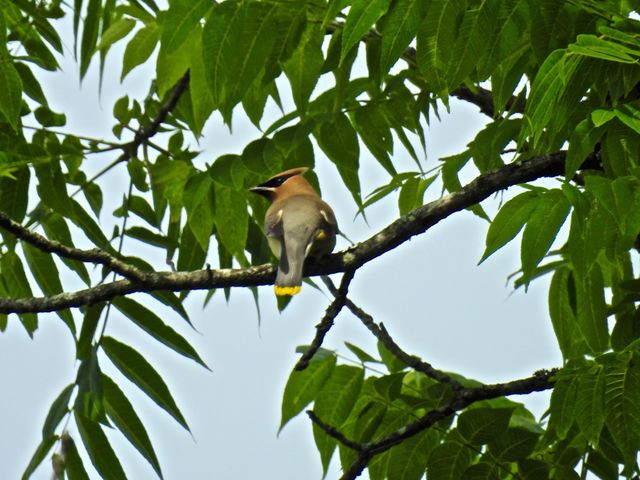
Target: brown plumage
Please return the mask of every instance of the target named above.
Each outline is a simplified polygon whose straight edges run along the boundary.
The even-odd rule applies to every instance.
[[[265,231],[271,250],[280,259],[274,288],[276,295],[295,295],[301,290],[302,274],[305,258],[310,256],[319,257],[331,252],[335,245],[338,228],[334,213],[329,205],[321,199],[317,193],[302,175],[309,169],[305,167],[299,167],[282,172],[250,190],[266,197],[271,203],[265,215]]]

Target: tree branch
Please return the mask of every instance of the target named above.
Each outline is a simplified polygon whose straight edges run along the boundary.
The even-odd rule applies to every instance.
[[[307,351],[305,351],[295,366],[295,370],[301,371],[307,368],[310,361],[320,348],[325,337],[332,326],[335,319],[344,306],[347,299],[348,288],[355,274],[355,270],[348,270],[343,275],[339,289],[335,291],[334,296],[335,298],[326,310],[325,314],[320,322],[316,327],[316,334]]]
[[[481,175],[459,190],[416,209],[401,217],[368,239],[345,250],[325,257],[321,261],[309,262],[305,269],[305,276],[325,275],[354,270],[427,230],[454,213],[477,204],[499,191],[518,184],[544,177],[556,176],[563,174],[566,152],[562,151],[551,154],[532,158],[523,162],[513,163]],[[136,292],[148,292],[156,290],[178,291],[243,286],[259,286],[273,283],[275,276],[275,267],[265,264],[244,269],[203,270],[191,272],[145,272],[142,280],[122,280],[104,284],[88,289],[46,297],[13,299],[0,299],[0,313],[34,313],[78,307]],[[594,153],[588,157],[586,164],[598,163],[598,156]]]
[[[83,250],[67,246],[59,242],[50,240],[14,221],[5,213],[0,211],[0,227],[1,227],[14,235],[19,239],[43,251],[53,253],[61,257],[84,262],[103,265],[126,278],[141,281],[145,278],[145,273],[137,268],[122,261],[103,250],[96,248],[89,250]]]
[[[406,365],[419,372],[423,373],[427,376],[437,381],[448,385],[455,391],[463,389],[462,385],[456,380],[444,372],[435,368],[429,363],[424,361],[417,356],[406,353],[392,338],[382,323],[376,324],[372,317],[350,300],[347,299],[346,305],[349,309],[393,355]]]
[[[118,158],[115,163],[125,162],[136,155],[138,148],[145,143],[158,132],[161,125],[175,108],[185,90],[187,89],[190,81],[190,73],[188,70],[178,81],[174,87],[169,98],[166,103],[161,106],[156,116],[152,121],[150,125],[145,128],[139,128],[134,137],[133,141],[123,146],[124,150],[122,154]]]
[[[436,423],[475,402],[505,396],[524,394],[551,389],[554,383],[552,376],[556,374],[558,370],[554,370],[536,372],[533,376],[506,383],[501,383],[470,388],[464,388],[454,393],[454,397],[444,406],[431,410],[416,420],[374,442],[362,443],[351,440],[334,427],[324,422],[315,415],[310,415],[311,420],[330,436],[350,448],[359,452],[358,458],[342,476],[340,480],[352,480],[358,477],[366,467],[371,458],[386,451],[405,440],[431,427]]]
[[[469,102],[479,107],[480,112],[492,118],[495,116],[495,112],[492,92],[489,90],[476,85],[473,90],[467,86],[463,84],[450,92],[450,95],[462,100]],[[415,47],[407,47],[400,58],[406,62],[410,69],[418,69]],[[524,109],[524,101],[519,102],[517,97],[511,96],[506,105],[506,110],[511,110],[516,113],[523,113]],[[380,33],[373,29],[367,32],[360,40],[365,43],[372,41],[373,39],[383,37]],[[344,28],[344,23],[335,21],[327,27],[326,34],[332,34],[335,30]]]

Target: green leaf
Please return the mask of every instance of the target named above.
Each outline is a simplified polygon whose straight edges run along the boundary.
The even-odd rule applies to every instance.
[[[179,298],[173,292],[165,291],[148,292],[154,298],[170,308],[181,316],[189,325],[193,327],[193,326],[190,320],[189,315]]]
[[[288,379],[283,396],[281,411],[281,421],[279,430],[280,432],[289,420],[299,414],[308,404],[314,400],[325,383],[329,378],[333,372],[336,366],[336,356],[329,356],[317,361],[311,361],[306,369],[302,371],[293,370]]]
[[[22,476],[22,480],[28,480],[36,469],[42,462],[48,454],[51,449],[55,444],[59,438],[56,436],[49,436],[51,437],[44,438],[38,446]]]
[[[72,240],[71,234],[67,224],[64,218],[56,212],[50,212],[43,217],[41,222],[47,237],[64,245],[71,247],[75,246]],[[61,257],[60,259],[67,267],[76,272],[86,285],[90,285],[91,281],[86,267],[84,263],[78,260],[74,260]]]
[[[18,131],[22,101],[22,81],[19,74],[11,60],[4,44],[0,45],[0,112],[15,131]],[[4,22],[0,16],[0,28],[5,29]]]
[[[75,418],[77,427],[90,459],[102,478],[109,480],[126,480],[127,478],[118,459],[102,429],[98,423],[91,420],[76,411]]]
[[[317,395],[314,405],[314,413],[324,421],[339,428],[349,415],[355,403],[362,386],[364,378],[364,368],[340,365],[333,369],[331,375]],[[337,444],[336,440],[328,435],[321,429],[314,424],[313,431],[316,445],[320,454],[324,472],[326,474],[330,461]]]
[[[195,361],[206,368],[208,368],[196,351],[187,340],[166,324],[153,312],[137,302],[127,297],[118,297],[112,301],[114,306],[137,325],[157,340],[185,357]]]
[[[51,254],[23,241],[22,246],[25,257],[30,270],[43,293],[47,296],[58,294],[63,291],[59,273]],[[70,310],[56,310],[57,315],[62,319],[69,328],[75,335],[75,325],[73,317]]]
[[[397,173],[395,168],[388,155],[393,152],[393,138],[389,124],[382,111],[374,105],[366,105],[354,111],[351,118],[360,138],[369,150],[390,175],[396,175]]]
[[[215,216],[214,209],[214,204],[215,200],[213,180],[208,172],[199,172],[192,176],[186,184],[183,196],[184,200],[184,205],[187,212],[187,224],[198,241],[202,249],[206,251],[208,247],[213,228]],[[229,210],[225,214],[231,216]]]
[[[578,124],[572,134],[569,140],[569,146],[566,157],[565,164],[565,178],[570,181],[586,159],[589,154],[593,151],[595,146],[600,140],[604,132],[603,130],[597,128],[598,124],[594,126],[587,118]]]
[[[306,111],[309,99],[318,81],[323,66],[322,38],[323,32],[319,31],[316,26],[310,25],[304,32],[301,40],[296,49],[284,65],[283,69],[289,81],[294,102],[298,110],[303,116]]]
[[[439,439],[438,433],[432,430],[426,430],[405,440],[400,444],[392,449],[390,453],[387,474],[389,479],[400,480],[418,480],[422,478],[427,467],[429,456],[436,446]]]
[[[109,25],[106,31],[102,35],[99,43],[96,48],[98,50],[108,50],[113,45],[128,35],[135,26],[137,22],[131,18],[121,17]]]
[[[208,67],[205,63],[203,53],[203,46],[202,41],[195,42],[191,50],[189,91],[192,101],[191,100],[194,121],[192,127],[196,136],[200,136],[205,123],[216,106],[208,82]],[[192,100],[197,98],[197,102]]]
[[[35,169],[38,180],[37,190],[40,198],[46,205],[61,215],[69,217],[73,213],[73,208],[71,200],[68,195],[66,183],[60,167],[60,161],[52,161],[37,165]]]
[[[491,89],[493,94],[494,106],[495,112],[500,112],[505,109],[526,69],[528,64],[531,60],[530,52],[531,46],[527,41],[518,48],[512,50],[508,55],[495,69],[491,77]]]
[[[249,217],[246,206],[246,196],[234,189],[229,188],[216,183],[215,186],[215,207],[216,215],[214,221],[218,240],[237,258],[242,258],[247,239]]]
[[[549,429],[555,433],[560,440],[565,439],[574,423],[575,419],[576,406],[577,396],[576,398],[580,371],[576,372],[569,372],[563,375],[563,370],[554,387],[551,398],[550,407],[551,417],[549,423]]]
[[[421,17],[420,0],[398,0],[391,4],[391,8],[385,17],[382,33],[382,39],[380,57],[380,69],[383,74],[386,74],[404,52],[416,34],[421,21]]]
[[[624,63],[637,63],[640,51],[628,48],[620,44],[592,35],[583,34],[577,36],[577,42],[569,45],[568,48],[569,51],[577,54],[591,57],[613,62]]]
[[[193,271],[203,266],[206,258],[206,250],[202,249],[202,248],[189,227],[182,229],[180,241],[179,253],[177,265],[177,269],[180,271]]]
[[[329,158],[337,167],[342,179],[356,202],[357,206],[361,204],[360,184],[358,176],[359,162],[359,148],[357,134],[348,118],[345,114],[339,113],[330,121],[321,123],[319,127],[314,130],[314,134],[320,147]]]
[[[84,19],[80,53],[80,78],[82,79],[87,72],[96,47],[99,32],[100,18],[102,11],[102,4],[101,0],[89,0],[87,10]]]
[[[446,441],[435,448],[430,455],[427,466],[427,475],[430,480],[456,480],[462,478],[462,475],[471,462],[473,455],[471,450],[465,445],[456,442]]]
[[[635,465],[637,452],[640,447],[640,376],[639,359],[635,353],[633,358],[628,358],[628,362],[618,361],[606,369],[605,388],[605,408],[606,424],[617,446],[623,454],[627,465]],[[620,360],[625,359],[621,355]]]
[[[539,438],[539,435],[525,428],[519,427],[510,428],[489,443],[489,450],[498,460],[510,462],[525,458],[531,454],[534,449]]]
[[[79,454],[75,442],[71,437],[67,435],[67,438],[63,440],[65,443],[66,453],[64,461],[65,467],[65,471],[68,480],[90,480]]]
[[[588,441],[594,445],[597,445],[602,428],[604,424],[604,402],[605,380],[606,372],[602,366],[597,365],[581,375],[578,380],[576,395],[575,417],[582,434],[586,437]]]
[[[44,439],[49,438],[55,435],[55,431],[59,424],[67,413],[69,413],[69,403],[76,384],[71,384],[66,386],[51,405],[43,426],[42,433],[42,438]]]
[[[109,358],[118,369],[130,380],[136,385],[159,406],[166,411],[184,428],[189,431],[187,423],[175,402],[167,386],[160,375],[142,355],[129,346],[107,336],[101,339],[101,346]]]
[[[448,92],[447,80],[445,74],[453,57],[451,53],[451,47],[455,45],[458,33],[458,22],[467,7],[465,0],[436,0],[430,2],[427,13],[417,36],[417,52],[416,57],[419,69],[434,92],[445,98]]]
[[[4,290],[9,298],[22,298],[33,297],[33,295],[28,281],[21,261],[15,251],[6,251],[0,258],[0,279],[4,286]],[[33,333],[37,328],[38,324],[37,314],[20,314],[21,322],[31,337]]]
[[[609,334],[608,329],[603,275],[598,265],[594,264],[588,272],[584,275],[576,278],[577,327],[584,338],[589,349],[589,354],[596,354],[604,352],[609,346]]]
[[[494,219],[490,225],[487,233],[485,250],[479,263],[481,263],[516,236],[526,223],[537,206],[536,200],[539,194],[531,191],[526,191],[511,199],[501,207]]]
[[[22,167],[12,172],[14,179],[6,176],[0,177],[0,205],[3,205],[2,210],[14,220],[21,223],[25,217],[28,204],[29,196],[30,170],[26,167]]]
[[[509,424],[513,409],[509,408],[476,408],[465,410],[458,418],[457,427],[461,435],[470,443],[474,445],[480,445],[488,443],[506,430]]]
[[[105,305],[105,303],[101,302],[87,307],[84,313],[84,317],[82,323],[81,330],[76,343],[76,358],[80,360],[84,360],[88,358],[93,347],[93,342],[100,318]]]
[[[575,305],[575,283],[572,271],[568,268],[558,268],[554,274],[551,281],[548,298],[549,311],[552,323],[557,340],[564,359],[576,358],[585,353],[587,349],[582,336],[577,327]]]
[[[380,342],[377,342],[377,348],[383,362],[391,374],[393,373],[400,372],[408,367],[386,348],[385,345]]]
[[[189,36],[193,29],[197,27],[201,20],[212,6],[211,2],[207,0],[175,0],[169,3],[169,9],[163,17],[161,41],[164,48],[168,54],[174,53],[182,46]]]
[[[342,44],[340,60],[341,64],[349,53],[352,47],[359,42],[364,35],[373,27],[374,23],[384,15],[389,7],[390,0],[354,0],[351,6],[344,24],[344,29],[342,37]]]
[[[137,66],[146,62],[153,52],[159,40],[160,31],[156,23],[150,23],[138,31],[127,45],[124,53],[121,77],[121,82],[127,76],[129,72]]]
[[[114,424],[150,464],[161,479],[163,478],[160,465],[144,425],[134,410],[126,395],[122,391],[114,381],[105,375],[103,375],[102,380],[105,402],[106,413]]]
[[[72,216],[71,219],[77,227],[83,230],[88,239],[94,243],[98,247],[105,250],[111,251],[113,250],[110,245],[108,240],[99,226],[96,222],[77,201],[71,200],[73,218]]]
[[[345,342],[345,344],[350,351],[363,363],[370,362],[376,363],[380,363],[380,361],[376,359],[363,350],[359,347],[349,342]]]
[[[223,118],[229,123],[232,109],[242,98],[252,83],[263,71],[273,48],[276,6],[260,2],[224,2],[214,7],[204,28],[202,40],[204,62],[214,103],[222,108]]]
[[[524,282],[528,283],[535,269],[548,252],[570,210],[570,205],[561,190],[548,190],[537,199],[537,204],[526,225],[522,236],[521,253],[522,269]]]

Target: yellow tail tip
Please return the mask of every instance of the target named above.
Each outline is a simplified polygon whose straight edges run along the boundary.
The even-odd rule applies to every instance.
[[[274,286],[274,290],[276,295],[279,296],[293,296],[297,294],[301,291],[301,286],[288,286],[284,287],[280,286]]]

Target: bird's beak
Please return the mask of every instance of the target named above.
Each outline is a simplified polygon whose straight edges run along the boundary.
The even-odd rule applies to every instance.
[[[249,188],[249,191],[260,195],[269,198],[273,192],[274,189],[269,187],[259,185]]]

